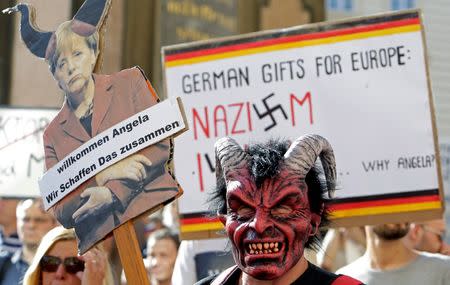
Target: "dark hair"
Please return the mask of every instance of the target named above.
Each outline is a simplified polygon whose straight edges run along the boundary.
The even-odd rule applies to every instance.
[[[265,143],[259,143],[250,145],[245,151],[250,157],[248,168],[250,173],[254,180],[258,189],[266,179],[272,178],[279,174],[280,170],[280,164],[284,159],[284,155],[288,149],[290,144],[288,140],[276,140],[272,139]],[[327,191],[327,187],[321,166],[316,164],[311,169],[307,174],[305,180],[308,187],[308,198],[310,205],[310,210],[314,213],[321,215],[321,221],[320,226],[328,225],[328,211],[326,207],[324,195]],[[209,201],[212,214],[227,214],[226,193],[226,183],[224,177],[219,177],[215,188],[210,194]],[[309,238],[305,245],[306,248],[318,249],[320,242],[320,234],[318,230],[318,234]]]
[[[178,249],[180,244],[180,240],[178,234],[175,233],[169,229],[165,228],[157,230],[153,232],[152,232],[148,238],[149,241],[152,240],[158,241],[164,239],[169,239],[173,241],[177,249]]]

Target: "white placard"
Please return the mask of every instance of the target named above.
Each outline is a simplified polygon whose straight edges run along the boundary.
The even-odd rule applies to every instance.
[[[214,166],[215,162],[213,147],[215,141],[222,136],[231,136],[243,145],[275,138],[295,139],[303,134],[318,133],[329,140],[336,154],[339,188],[336,194],[337,198],[349,198],[367,196],[377,196],[426,190],[436,191],[439,187],[435,158],[434,137],[422,33],[417,11],[405,16],[388,16],[365,22],[361,19],[350,21],[347,25],[331,24],[325,28],[302,28],[270,32],[199,44],[169,47],[165,49],[165,78],[168,97],[182,96],[190,129],[184,136],[176,140],[174,161],[176,174],[186,193],[179,201],[181,214],[201,213],[207,210],[206,200],[207,194],[215,184]],[[288,38],[301,35],[317,34],[295,41]]]
[[[2,107],[0,113],[0,196],[5,197],[39,197],[38,178],[44,172],[44,150],[42,138],[42,134],[45,128],[57,113],[58,110],[48,109],[14,108]]]
[[[185,128],[181,110],[177,100],[174,98],[159,103],[126,119],[94,137],[72,152],[66,157],[46,172],[39,181],[39,185],[46,210],[55,204],[84,182],[102,170],[136,152],[144,148],[156,143],[177,133]]]

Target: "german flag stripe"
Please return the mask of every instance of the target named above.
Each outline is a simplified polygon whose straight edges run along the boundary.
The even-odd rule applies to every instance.
[[[219,222],[218,218],[198,217],[193,217],[191,218],[182,218],[180,222],[183,225],[193,224],[202,223],[209,223],[214,222],[212,223]]]
[[[190,224],[181,224],[180,227],[181,232],[197,232],[209,230],[218,230],[223,229],[223,224],[220,222],[206,222],[208,223]]]
[[[361,208],[357,208],[342,210],[331,211],[330,215],[330,219],[342,218],[360,216],[373,215],[388,214],[395,213],[410,212],[427,210],[440,209],[441,207],[441,201],[435,201],[433,202],[409,203],[396,205],[382,206],[369,207]]]
[[[382,206],[390,206],[395,205],[420,203],[440,201],[439,195],[431,195],[429,196],[405,197],[406,198],[383,199],[371,201],[358,202],[354,202],[339,204],[335,204],[330,206],[330,210],[333,211],[351,209],[360,208],[364,208]]]
[[[274,51],[318,45],[329,44],[346,41],[355,40],[401,33],[416,32],[421,30],[420,22],[418,18],[412,18],[370,25],[321,32],[269,39],[255,42],[246,42],[238,44],[199,50],[165,56],[165,64],[167,68],[171,67],[190,64],[241,56]]]

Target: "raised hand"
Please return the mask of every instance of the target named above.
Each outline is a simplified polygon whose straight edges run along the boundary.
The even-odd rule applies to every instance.
[[[107,258],[106,254],[98,249],[93,248],[78,258],[85,262],[85,268],[83,272],[78,272],[76,277],[80,278],[82,285],[97,285],[102,284],[106,274],[107,262]]]

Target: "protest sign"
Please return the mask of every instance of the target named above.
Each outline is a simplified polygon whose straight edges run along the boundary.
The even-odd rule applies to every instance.
[[[185,237],[205,236],[223,226],[217,221],[205,218],[207,193],[215,185],[213,144],[221,136],[231,136],[241,144],[277,137],[292,139],[307,133],[317,133],[328,139],[333,147],[336,156],[339,188],[336,192],[336,200],[331,204],[332,220],[335,225],[360,225],[366,223],[381,223],[387,219],[397,221],[434,217],[442,212],[442,194],[433,107],[429,84],[423,31],[419,10],[353,19],[332,23],[322,23],[163,48],[166,91],[169,97],[182,96],[191,130],[177,141],[174,163],[178,179],[185,187],[186,195],[179,201],[181,216],[181,231]]]
[[[77,148],[47,171],[39,182],[42,196],[44,200],[44,206],[46,210],[58,202],[74,190],[81,184],[101,171],[136,152],[171,136],[175,135],[186,128],[183,119],[181,108],[178,100],[167,100],[163,102],[132,116],[102,132]]]
[[[187,129],[180,99],[170,100],[159,104],[159,99],[143,71],[138,66],[107,75],[99,74],[104,22],[111,2],[107,0],[86,0],[72,20],[63,23],[54,31],[45,32],[36,27],[34,8],[28,4],[21,4],[5,9],[3,13],[21,12],[21,36],[29,51],[39,58],[45,59],[56,82],[64,94],[64,105],[44,130],[42,135],[45,154],[45,166],[47,170],[39,184],[46,209],[51,207],[58,221],[66,228],[74,228],[78,241],[79,253],[83,253],[113,232],[128,282],[135,284],[148,284],[132,220],[141,215],[155,210],[172,201],[182,194],[182,189],[172,175],[170,167],[173,151],[172,138]]]
[[[3,13],[21,12],[20,30],[22,39],[31,53],[47,62],[53,76],[64,95],[64,105],[45,129],[43,136],[46,172],[39,184],[46,209],[51,207],[58,221],[66,228],[74,228],[77,237],[79,253],[83,254],[98,242],[113,232],[128,282],[135,284],[148,284],[132,220],[141,215],[155,210],[172,201],[182,194],[182,190],[172,174],[170,167],[173,151],[172,138],[187,129],[181,101],[177,99],[158,104],[159,99],[143,71],[138,66],[107,75],[99,74],[102,55],[104,23],[111,4],[111,0],[86,0],[71,20],[60,24],[56,31],[43,31],[36,26],[34,8],[28,4],[20,4],[3,10]]]
[[[57,113],[57,110],[51,109],[17,108],[1,107],[0,113],[0,197],[35,197],[39,196],[38,177],[42,175],[44,171],[44,150],[42,136],[44,129]]]

